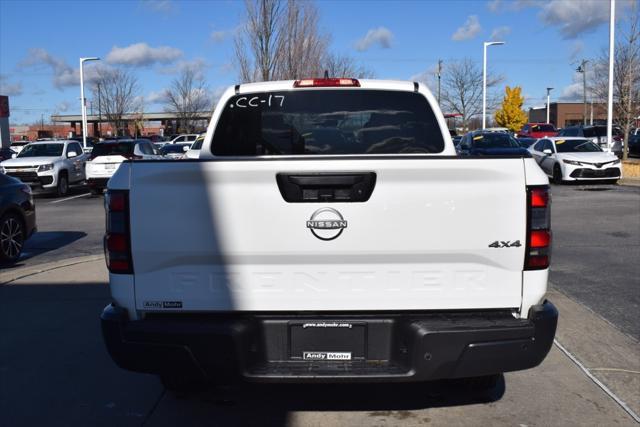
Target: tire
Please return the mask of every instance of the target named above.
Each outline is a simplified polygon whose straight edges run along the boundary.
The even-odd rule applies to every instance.
[[[66,195],[67,193],[68,195],[69,187],[68,176],[66,172],[64,171],[59,174],[58,178],[58,182],[56,188],[56,195],[61,197]]]
[[[102,189],[95,188],[91,188],[90,191],[91,195],[94,196],[98,196],[103,194]]]
[[[556,164],[553,169],[553,176],[552,180],[554,184],[559,185],[561,185],[563,182],[562,176],[562,172],[559,165],[557,164]]]
[[[23,223],[20,217],[13,213],[9,213],[0,219],[0,262],[5,263],[11,263],[16,261],[20,257],[25,239],[25,232]]]

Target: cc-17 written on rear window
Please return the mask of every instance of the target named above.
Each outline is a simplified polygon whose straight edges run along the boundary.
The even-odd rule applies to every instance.
[[[215,129],[211,147],[212,154],[216,156],[340,155],[413,154],[440,154],[444,148],[444,139],[435,114],[426,98],[421,93],[365,89],[344,90],[323,90],[283,91],[243,94],[231,97],[226,103]]]
[[[241,96],[239,97],[229,104],[229,108],[251,108],[267,106],[268,107],[282,107],[286,96],[282,95],[265,94],[261,96]]]

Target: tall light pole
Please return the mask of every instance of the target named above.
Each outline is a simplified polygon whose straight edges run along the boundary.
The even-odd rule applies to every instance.
[[[610,21],[609,44],[609,55],[608,86],[608,104],[607,111],[608,109],[607,120],[607,143],[609,147],[608,151],[611,151],[613,138],[612,140],[613,102],[613,91],[614,69],[614,60],[615,54],[614,50],[615,24],[615,0],[610,0]],[[624,146],[623,151],[624,153]]]
[[[495,42],[484,42],[483,59],[483,106],[482,125],[482,129],[486,129],[486,80],[487,58],[487,47],[494,45],[502,45],[506,43],[504,42],[493,41]]]
[[[546,123],[550,123],[550,91],[554,89],[553,87],[548,87],[546,88],[547,92],[547,104],[546,119]]]
[[[437,78],[438,80],[437,93],[437,97],[438,105],[441,106],[441,80],[442,60],[438,60]]]
[[[587,94],[586,81],[586,65],[588,61],[583,59],[580,64],[576,70],[577,72],[582,73],[583,77],[583,111],[584,109],[583,116],[583,125],[586,126],[587,122],[587,97],[586,92]]]
[[[84,94],[84,89],[83,66],[84,62],[89,61],[96,61],[101,58],[95,57],[85,57],[80,59],[80,78],[81,100],[82,123],[83,143],[83,149],[87,148],[86,138],[87,132],[87,127],[86,104],[86,100]]]

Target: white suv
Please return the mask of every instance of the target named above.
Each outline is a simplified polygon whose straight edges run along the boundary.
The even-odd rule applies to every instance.
[[[85,181],[85,164],[89,156],[83,152],[81,145],[77,141],[67,140],[49,141],[34,142],[25,146],[15,158],[7,160],[1,163],[0,171],[17,178],[33,187],[38,187],[46,191],[53,191],[60,196],[66,195],[70,184],[79,183]]]
[[[123,140],[106,141],[94,145],[91,155],[91,160],[87,164],[87,182],[92,194],[100,194],[105,187],[108,181],[123,161],[131,159],[137,159],[146,160],[163,158],[159,153],[157,149],[151,141],[146,139],[121,139]]]
[[[192,143],[195,141],[198,136],[198,134],[183,134],[176,136],[174,139],[169,142],[169,144]]]

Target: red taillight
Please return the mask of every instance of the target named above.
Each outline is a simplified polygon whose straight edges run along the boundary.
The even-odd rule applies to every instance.
[[[531,208],[543,208],[547,207],[548,202],[549,198],[548,188],[542,188],[536,187],[538,188],[531,188],[530,192],[531,202]]]
[[[111,192],[107,195],[108,207],[109,212],[123,212],[126,207],[126,195],[121,192]]]
[[[294,83],[294,88],[311,87],[360,87],[360,83],[357,79],[347,78],[324,78],[320,79],[308,79],[296,80]]]
[[[119,190],[108,190],[105,196],[106,220],[106,231],[104,239],[104,247],[107,266],[111,273],[120,274],[129,274],[133,273],[131,254],[131,246],[129,222],[129,205],[128,192]]]
[[[550,210],[551,200],[548,186],[527,187],[527,243],[525,251],[525,270],[538,270],[548,268],[550,263],[550,257],[552,236],[550,228]]]
[[[530,248],[538,248],[549,247],[551,240],[551,236],[549,230],[531,230],[530,233]]]

